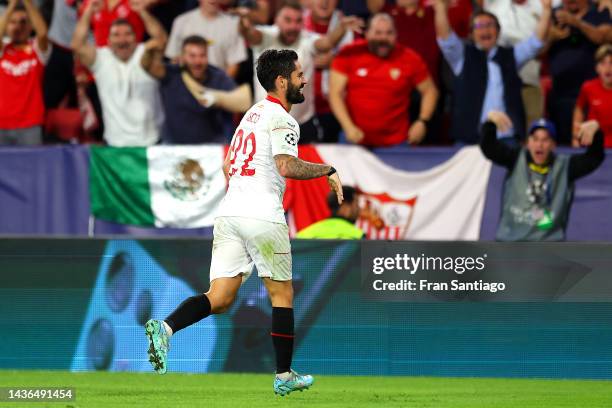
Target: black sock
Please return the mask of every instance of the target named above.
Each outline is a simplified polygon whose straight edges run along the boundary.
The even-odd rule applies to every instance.
[[[294,337],[294,323],[293,308],[273,307],[272,314],[272,330],[271,334],[276,356],[276,373],[283,373],[290,370],[292,360]]]
[[[211,314],[211,305],[207,296],[203,294],[186,298],[165,320],[165,321],[174,333],[203,319]]]

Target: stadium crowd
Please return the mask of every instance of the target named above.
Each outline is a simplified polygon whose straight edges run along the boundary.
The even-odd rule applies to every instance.
[[[301,126],[301,142],[355,143],[370,147],[425,144],[477,144],[481,138],[481,129],[491,111],[506,113],[512,125],[505,129],[497,128],[497,140],[512,147],[526,137],[530,122],[543,117],[549,118],[556,128],[557,143],[579,147],[581,123],[594,119],[599,122],[606,147],[612,147],[612,0],[563,0],[301,0],[1,0],[0,7],[0,117],[0,145],[34,145],[64,141],[125,146],[147,146],[159,143],[174,144],[227,143],[242,111],[265,94],[253,75],[255,59],[268,48],[293,48],[298,54],[309,83],[304,90],[306,101],[290,112]]]

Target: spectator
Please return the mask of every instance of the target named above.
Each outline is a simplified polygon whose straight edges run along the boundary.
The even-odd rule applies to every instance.
[[[91,17],[90,22],[96,46],[101,47],[107,46],[110,34],[110,31],[114,21],[118,19],[123,19],[127,21],[132,28],[137,42],[142,42],[144,38],[145,30],[144,24],[139,14],[132,6],[132,0],[103,0],[100,7],[98,7],[94,15]],[[85,0],[81,2],[80,12],[81,16],[92,0]],[[147,8],[154,0],[135,0],[139,3],[143,2]],[[67,0],[70,1],[79,1],[77,0]]]
[[[585,82],[582,86],[574,112],[573,123],[574,121],[574,135],[572,143],[574,147],[579,147],[579,132],[581,124],[584,123],[585,111],[587,120],[595,120],[599,123],[604,135],[604,144],[606,148],[612,148],[612,44],[605,44],[600,47],[595,54],[597,78]]]
[[[445,86],[452,81],[443,84],[440,79],[441,55],[436,39],[436,34],[434,20],[434,12],[432,6],[423,6],[419,0],[397,0],[394,5],[382,0],[368,0],[368,7],[373,14],[382,11],[392,16],[396,27],[398,43],[415,51],[424,61],[433,80],[440,92],[435,111],[428,125],[426,136],[429,143],[438,142],[445,137],[441,134],[443,120],[443,115],[446,96]],[[409,115],[411,122],[419,118],[419,108],[421,104],[420,95],[417,91],[413,90],[410,96],[411,104]],[[450,70],[445,77],[450,78]]]
[[[387,14],[377,14],[371,19],[365,40],[359,41],[344,47],[333,61],[330,82],[330,103],[333,111],[341,125],[348,141],[372,147],[390,146],[404,143],[419,144],[424,137],[436,104],[438,93],[424,62],[415,52],[396,43],[396,33],[392,18]],[[408,114],[410,102],[410,93],[415,87],[422,96],[419,118],[411,125]]]
[[[220,69],[208,64],[207,57],[208,42],[201,36],[190,36],[183,41],[180,64],[164,64],[162,60],[163,50],[150,49],[150,55],[145,54],[144,66],[147,71],[161,82],[160,90],[165,113],[165,120],[162,133],[162,141],[167,144],[227,143],[232,131],[232,118],[231,114],[212,105],[210,100],[190,90],[189,77],[204,88],[230,91],[236,87],[235,82]]]
[[[146,31],[151,38],[146,44],[138,44],[134,30],[128,21],[123,19],[115,20],[111,26],[108,41],[108,47],[96,47],[92,44],[87,43],[88,31],[91,18],[102,5],[101,0],[91,0],[77,24],[72,42],[73,49],[81,62],[92,70],[95,77],[101,102],[105,125],[104,138],[110,146],[148,146],[157,143],[163,118],[159,95],[158,82],[147,73],[143,66],[143,57],[147,48],[165,47],[166,34],[159,22],[153,18],[144,6],[144,2],[134,0],[132,7],[140,16],[144,23]]]
[[[496,164],[506,167],[509,172],[505,182],[502,204],[502,212],[496,238],[501,241],[559,241],[564,240],[574,189],[574,182],[595,170],[604,161],[603,136],[596,121],[583,123],[578,131],[581,145],[589,147],[584,154],[569,155],[555,155],[556,135],[554,124],[544,119],[540,119],[531,125],[525,147],[521,148],[508,146],[496,139],[497,129],[509,130],[512,126],[511,120],[505,113],[492,111],[487,115],[488,120],[482,128],[481,148],[485,156]]]
[[[353,187],[347,186],[343,186],[343,195],[344,199],[342,204],[338,204],[336,193],[330,193],[327,198],[327,203],[331,213],[331,217],[317,222],[303,229],[297,233],[296,238],[303,239],[362,239],[364,235],[363,231],[355,225],[360,213],[359,202],[357,192]]]
[[[338,142],[338,135],[341,129],[340,125],[331,111],[328,100],[329,88],[329,68],[334,55],[341,46],[351,43],[354,39],[353,33],[349,31],[344,36],[335,48],[326,52],[317,54],[314,59],[315,65],[314,81],[309,85],[314,88],[316,118],[323,133],[323,138],[320,142]],[[339,26],[342,18],[342,13],[336,9],[338,0],[312,0],[304,15],[304,27],[307,31],[323,35],[331,32]]]
[[[484,9],[496,15],[501,27],[498,44],[505,47],[512,47],[525,40],[535,32],[539,20],[542,13],[542,5],[540,0],[484,0]],[[544,100],[540,83],[540,71],[541,63],[536,59],[531,59],[519,70],[519,75],[523,83],[522,90],[522,98],[526,115],[526,123],[521,126],[526,126],[544,115]]]
[[[594,78],[596,74],[593,68],[595,64],[593,57],[598,45],[603,44],[606,36],[610,29],[610,15],[608,11],[598,11],[595,5],[591,5],[588,0],[563,0],[562,6],[554,11],[554,24],[550,32],[549,39],[552,43],[548,51],[552,84],[552,89],[548,97],[548,113],[559,131],[559,141],[566,144],[570,142],[572,135],[572,114],[580,88],[584,81]]]
[[[18,0],[10,0],[6,10],[0,19],[0,144],[25,145],[37,145],[42,143],[42,126],[45,110],[43,100],[42,83],[44,68],[51,51],[47,36],[47,26],[37,8],[32,4],[32,0],[23,0],[23,6],[18,4]],[[35,39],[29,39],[33,28],[36,35]],[[2,40],[6,34],[9,40],[6,44]]]
[[[192,35],[198,35],[209,40],[208,59],[210,64],[225,71],[230,77],[234,78],[238,72],[238,65],[247,58],[246,47],[238,32],[238,17],[229,15],[221,11],[217,0],[200,0],[200,8],[182,14],[174,21],[168,45],[166,51],[166,56],[171,59],[176,59],[181,53],[181,47],[185,38]]]
[[[499,22],[493,13],[482,11],[475,12],[472,17],[472,34],[473,42],[463,43],[450,27],[447,14],[447,6],[445,0],[436,0],[435,9],[436,31],[440,47],[455,76],[453,93],[451,135],[456,142],[464,144],[474,144],[479,140],[479,127],[486,119],[487,112],[494,110],[507,112],[516,128],[505,133],[500,133],[497,137],[506,138],[506,142],[513,143],[511,136],[516,135],[523,139],[525,135],[525,113],[521,95],[521,80],[517,72],[525,63],[534,58],[541,48],[550,25],[551,11],[551,0],[542,0],[543,11],[535,34],[520,42],[514,47],[502,47],[497,45],[500,31]]]
[[[430,6],[424,6],[420,4],[420,0],[397,0],[395,5],[384,2],[386,0],[368,0],[368,6],[371,12],[375,14],[382,11],[392,16],[394,21],[397,32],[397,42],[417,52],[425,62],[432,78],[438,85],[438,77],[440,65],[440,50],[436,41],[436,34],[434,20],[434,9]]]
[[[314,76],[315,58],[316,53],[322,53],[332,50],[341,40],[348,30],[361,31],[362,21],[355,17],[343,17],[339,26],[331,32],[323,36],[304,30],[302,9],[299,3],[287,2],[281,8],[276,16],[275,25],[255,27],[247,16],[242,16],[240,20],[240,31],[248,43],[252,47],[255,61],[263,51],[271,48],[275,49],[288,48],[296,51],[303,69],[305,77],[309,83],[304,89],[305,103],[294,105],[291,114],[300,124],[300,143],[309,143],[322,140],[323,136],[316,123],[315,112],[314,88],[312,84]],[[255,77],[254,81],[256,101],[264,98],[266,93]]]
[[[58,0],[53,2],[53,11],[48,36],[53,46],[49,61],[45,70],[44,80],[43,84],[45,105],[47,109],[56,108],[67,95],[71,95],[73,99],[76,98],[76,85],[74,75],[74,61],[70,44],[77,20],[77,12],[75,7],[69,5],[66,0]]]

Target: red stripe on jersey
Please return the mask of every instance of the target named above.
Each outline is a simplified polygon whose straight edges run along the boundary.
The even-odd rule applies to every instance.
[[[277,333],[271,332],[271,336],[286,338],[292,338],[296,337],[294,335],[290,335]]]
[[[285,111],[288,112],[290,111],[284,106],[280,100],[270,95],[267,95],[266,100],[267,100],[271,102],[276,103],[282,106]]]

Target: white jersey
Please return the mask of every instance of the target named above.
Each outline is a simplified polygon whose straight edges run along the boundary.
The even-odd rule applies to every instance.
[[[277,223],[286,224],[282,202],[285,189],[285,179],[279,173],[273,156],[280,154],[285,154],[298,157],[299,126],[296,120],[288,113],[277,99],[270,96],[257,103],[246,112],[233,137],[229,151],[231,162],[229,171],[230,175],[229,188],[221,204],[217,216],[236,216],[252,218]]]

